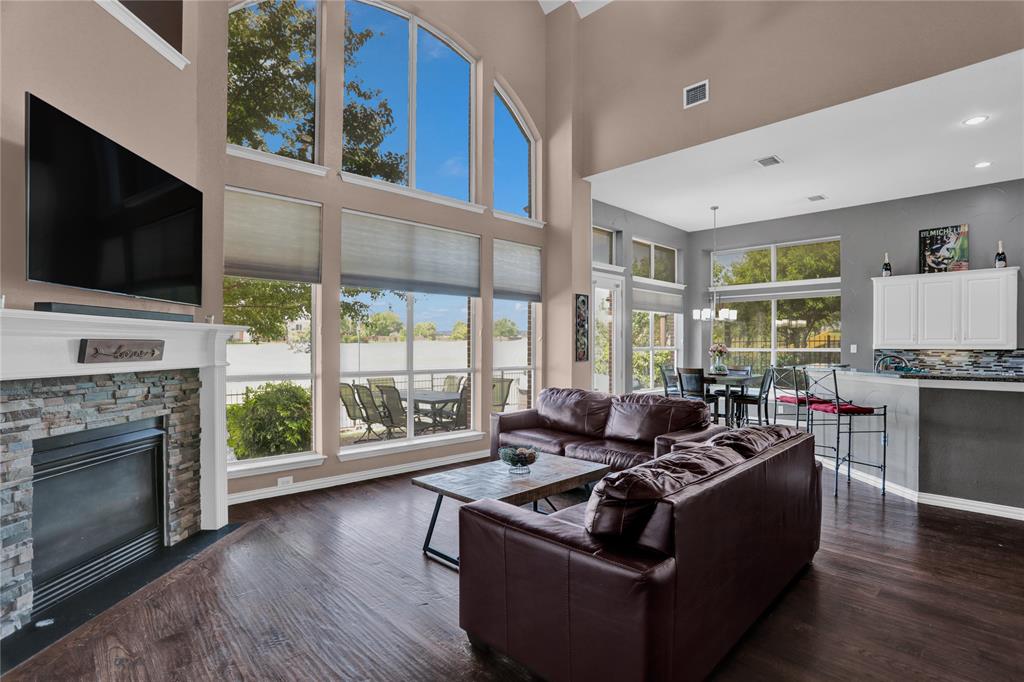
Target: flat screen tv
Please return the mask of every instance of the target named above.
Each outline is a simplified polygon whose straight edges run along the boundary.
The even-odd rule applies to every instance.
[[[199,306],[201,301],[202,245],[202,196],[201,192],[30,93],[26,104],[28,276],[31,280]]]

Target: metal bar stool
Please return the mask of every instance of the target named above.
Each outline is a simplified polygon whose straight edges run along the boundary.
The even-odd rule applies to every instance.
[[[801,428],[801,417],[808,425],[807,431],[809,432],[810,415],[809,406],[822,399],[812,393],[810,389],[810,381],[805,368],[799,367],[773,367],[768,369],[772,376],[771,381],[771,388],[774,407],[774,423],[778,423],[779,414],[785,416],[789,414],[795,416],[796,428]],[[795,409],[793,413],[786,412],[791,407]]]
[[[881,480],[881,495],[885,496],[885,475],[887,459],[887,405],[875,406],[861,406],[841,398],[838,389],[836,370],[831,369],[814,381],[811,386],[818,400],[809,404],[809,430],[812,434],[815,425],[835,427],[835,446],[816,443],[815,447],[833,451],[835,458],[835,483],[834,496],[838,496],[838,481],[842,463],[847,465],[847,483],[850,483],[853,464],[879,469]],[[855,459],[852,450],[852,438],[853,434],[882,434],[882,455],[881,464]],[[881,418],[881,429],[854,429],[855,419],[862,417]],[[845,457],[840,454],[842,435],[846,436],[847,448]],[[831,420],[829,416],[835,416],[835,421]],[[843,430],[844,416],[846,431]]]

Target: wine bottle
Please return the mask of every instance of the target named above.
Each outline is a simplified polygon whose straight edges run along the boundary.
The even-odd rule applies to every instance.
[[[998,246],[994,261],[994,268],[1003,268],[1007,267],[1007,258],[1003,248],[1003,242],[998,240]]]
[[[884,277],[888,277],[892,275],[892,270],[891,265],[889,261],[889,257],[888,253],[885,253],[882,269],[881,276]]]

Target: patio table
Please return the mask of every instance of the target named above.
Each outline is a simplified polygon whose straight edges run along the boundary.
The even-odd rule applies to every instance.
[[[442,391],[422,389],[414,389],[415,411],[431,418],[436,426],[442,411],[445,406],[452,403],[457,403],[461,398],[461,392]],[[403,389],[398,391],[402,400],[408,403],[408,389]],[[419,405],[425,405],[427,409],[421,410]]]

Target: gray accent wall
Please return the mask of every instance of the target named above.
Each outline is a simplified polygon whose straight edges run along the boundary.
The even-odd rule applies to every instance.
[[[997,240],[1003,240],[1010,265],[1024,265],[1024,179],[994,184],[718,229],[717,245],[720,250],[832,236],[841,237],[843,362],[860,369],[872,369],[872,286],[870,278],[879,275],[884,252],[889,253],[894,275],[917,273],[918,230],[927,228],[966,223],[970,226],[970,268],[977,269],[992,267]],[[712,231],[686,233],[684,265],[687,309],[707,306]],[[703,350],[709,342],[709,324],[687,324],[685,343],[687,365],[702,366],[706,360]],[[1024,294],[1018,297],[1018,339],[1024,339]],[[850,344],[859,346],[856,354],[850,353]]]
[[[633,306],[633,284],[631,270],[633,253],[632,242],[634,238],[677,249],[677,282],[686,282],[686,255],[690,233],[653,220],[632,212],[594,200],[592,220],[594,226],[611,230],[615,233],[615,264],[625,267],[623,289],[624,308],[628,315]],[[632,341],[628,323],[624,327],[626,338],[621,340],[624,350],[623,357],[629,368],[632,356]],[[675,294],[684,294],[677,289],[668,287],[644,286],[645,288],[656,289]],[[686,321],[684,316],[684,329],[678,330],[677,347],[685,336]],[[628,392],[631,387],[627,384],[624,388]],[[684,355],[680,352],[680,365]],[[631,377],[626,376],[627,383]]]

